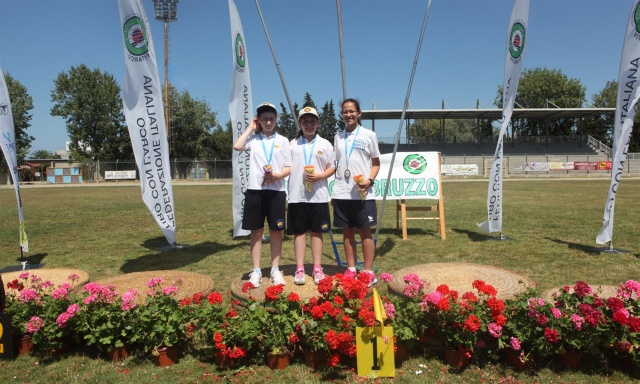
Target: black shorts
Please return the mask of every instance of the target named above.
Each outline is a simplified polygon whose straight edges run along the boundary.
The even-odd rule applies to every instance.
[[[308,231],[321,233],[323,232],[327,232],[331,229],[330,222],[330,213],[328,203],[289,203],[288,207],[287,224],[287,234],[294,235],[304,234]]]
[[[335,227],[344,228],[353,227],[362,229],[371,227],[377,225],[377,206],[375,200],[339,200],[333,199],[333,209],[334,215],[333,224]]]
[[[245,193],[245,200],[242,224],[242,229],[251,230],[264,228],[264,220],[267,219],[268,226],[270,230],[285,230],[285,212],[286,194],[284,191],[264,190],[247,190]]]

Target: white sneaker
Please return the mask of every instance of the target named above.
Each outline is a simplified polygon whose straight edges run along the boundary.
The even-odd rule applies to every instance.
[[[256,288],[258,288],[260,284],[262,277],[261,273],[259,272],[252,271],[249,275],[249,280],[252,285]]]
[[[299,269],[295,272],[294,279],[294,283],[297,285],[303,285],[306,283],[306,279],[304,269]]]
[[[368,276],[369,278],[369,282],[367,286],[369,288],[376,284],[377,282],[377,280],[374,272],[372,271],[364,270],[360,273],[362,273]]]
[[[278,270],[272,270],[270,275],[270,279],[274,286],[275,285],[286,285],[285,281],[280,271]]]
[[[322,279],[324,279],[325,276],[321,268],[315,268],[313,272],[314,283],[317,285],[319,284]]]

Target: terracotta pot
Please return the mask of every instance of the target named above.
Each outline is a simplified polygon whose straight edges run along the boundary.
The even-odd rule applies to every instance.
[[[577,350],[579,351],[567,351],[563,354],[557,354],[557,360],[560,366],[571,369],[572,370],[576,370],[579,366],[583,355],[583,351]]]
[[[273,370],[280,370],[284,369],[288,367],[290,362],[290,355],[287,353],[282,353],[278,354],[271,354],[267,355],[266,360],[266,365]]]
[[[398,366],[402,365],[402,364],[407,358],[409,354],[409,348],[407,345],[403,344],[397,344],[395,345],[396,349],[394,355],[395,365]]]
[[[17,355],[21,355],[28,354],[32,351],[33,347],[33,343],[30,335],[26,335],[18,336],[14,336],[14,350]]]
[[[327,354],[325,351],[309,350],[304,350],[304,357],[305,365],[311,369],[316,370],[326,365],[327,361]]]
[[[234,360],[232,359],[227,355],[223,354],[223,353],[218,351],[214,353],[214,360],[217,367],[222,369],[226,369],[230,368],[234,366]]]
[[[161,367],[165,367],[170,366],[174,364],[178,361],[178,347],[175,345],[170,347],[164,347],[157,350],[157,355],[154,354],[154,359],[157,366]]]
[[[115,347],[115,346],[111,348],[107,351],[108,360],[111,361],[120,361],[125,359],[130,356],[131,352],[131,347],[127,344],[123,345],[125,346],[119,347]]]
[[[469,359],[466,353],[462,352],[456,348],[457,349],[451,348],[444,348],[444,359],[447,364],[453,368],[460,369],[468,365]]]
[[[524,371],[530,369],[533,365],[533,361],[531,356],[528,356],[524,362],[520,358],[521,351],[517,351],[512,349],[507,349],[506,356],[508,364],[513,368],[518,371]]]
[[[53,357],[58,357],[67,354],[72,348],[72,343],[71,339],[65,338],[60,341],[60,346],[55,348],[51,348],[48,352],[49,355]]]

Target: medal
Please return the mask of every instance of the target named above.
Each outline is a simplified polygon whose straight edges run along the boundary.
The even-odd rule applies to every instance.
[[[344,130],[345,160],[345,164],[347,168],[344,172],[344,176],[347,180],[349,178],[351,173],[350,172],[348,168],[349,164],[349,159],[354,149],[360,127],[360,125],[358,125],[357,129],[356,129],[353,141],[351,145],[350,151],[348,151],[348,137],[349,135],[347,129]]]
[[[345,169],[344,176],[345,178],[349,178],[351,173],[350,172],[348,169],[346,171]]]

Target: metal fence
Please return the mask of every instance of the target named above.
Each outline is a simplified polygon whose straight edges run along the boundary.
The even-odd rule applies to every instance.
[[[584,169],[580,170],[570,169],[553,169],[541,170],[531,164],[558,163],[570,163],[575,162],[590,163],[612,161],[608,155],[570,155],[539,154],[531,155],[505,155],[503,159],[504,177],[571,176],[595,176],[610,177],[610,171],[604,170]],[[231,160],[203,159],[171,159],[171,175],[173,180],[196,180],[233,179]],[[104,181],[106,171],[128,171],[135,170],[138,179],[139,174],[134,160],[115,160],[90,162],[82,164],[82,175],[84,181]],[[475,164],[478,168],[478,177],[488,177],[493,159],[493,156],[484,155],[474,156],[443,154],[442,159],[442,165]],[[624,175],[631,176],[640,176],[640,153],[628,153]],[[461,176],[453,176],[447,175],[446,178],[458,178]]]

